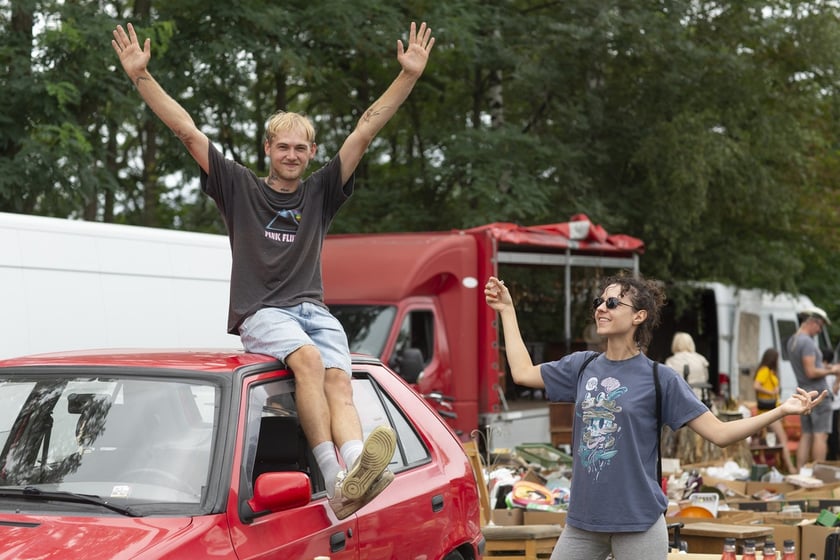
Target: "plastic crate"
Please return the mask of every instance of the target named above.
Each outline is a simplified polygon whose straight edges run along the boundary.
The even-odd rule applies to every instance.
[[[717,517],[720,496],[715,493],[694,493],[689,496],[689,503],[694,506],[702,507],[711,512],[714,517]]]
[[[547,444],[541,443],[526,443],[515,447],[520,457],[529,462],[538,464],[544,467],[550,467],[562,464],[570,464],[574,461],[571,456]]]

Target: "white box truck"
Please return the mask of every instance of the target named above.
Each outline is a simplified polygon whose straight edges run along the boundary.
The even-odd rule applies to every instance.
[[[0,213],[0,354],[0,358],[26,354],[84,348],[123,347],[240,348],[239,338],[226,333],[231,258],[227,236],[4,213]]]
[[[815,306],[809,296],[784,293],[774,294],[758,289],[743,289],[715,282],[692,284],[691,294],[682,304],[672,303],[665,307],[661,326],[656,330],[648,355],[663,362],[671,353],[670,347],[673,335],[676,331],[688,332],[694,339],[698,352],[704,355],[710,363],[710,382],[716,392],[722,392],[740,400],[755,400],[752,377],[765,349],[772,347],[780,352],[780,381],[783,399],[792,394],[797,385],[786,347],[786,341],[799,327],[798,313]],[[826,353],[833,352],[827,330],[818,335],[818,345]]]

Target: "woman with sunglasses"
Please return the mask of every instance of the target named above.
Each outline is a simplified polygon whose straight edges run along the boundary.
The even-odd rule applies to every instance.
[[[656,282],[625,274],[606,279],[592,305],[597,333],[606,339],[605,351],[600,354],[590,351],[576,352],[555,361],[534,365],[519,331],[515,309],[509,290],[499,278],[489,277],[485,287],[486,303],[500,314],[508,363],[515,383],[545,390],[549,401],[576,403],[572,451],[574,459],[567,524],[551,556],[552,560],[600,560],[612,553],[615,560],[666,559],[668,554],[668,534],[664,516],[668,503],[658,476],[659,423],[676,430],[686,425],[703,437],[722,448],[743,439],[788,414],[808,414],[826,395],[798,390],[777,408],[761,415],[723,423],[700,400],[679,373],[664,365],[656,365],[644,354],[658,320],[665,295]],[[657,402],[662,403],[657,415]]]

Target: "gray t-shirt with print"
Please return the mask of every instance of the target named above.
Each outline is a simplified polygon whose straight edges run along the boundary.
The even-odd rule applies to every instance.
[[[201,172],[201,189],[215,201],[226,224],[232,252],[232,262],[228,326],[228,332],[238,335],[238,327],[245,318],[263,307],[289,307],[306,301],[324,306],[321,267],[322,248],[329,226],[341,206],[352,194],[354,182],[352,177],[345,185],[341,185],[340,160],[337,156],[305,179],[294,193],[277,193],[248,168],[225,158],[211,142],[209,150],[210,173]]]

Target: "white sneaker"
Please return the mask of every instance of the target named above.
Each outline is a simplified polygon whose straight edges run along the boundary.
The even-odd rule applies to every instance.
[[[385,471],[393,456],[396,448],[396,438],[393,430],[386,426],[377,426],[364,442],[362,453],[340,483],[342,495],[349,500],[358,500],[362,498]]]
[[[335,496],[329,499],[329,503],[336,515],[338,519],[343,519],[354,513],[367,504],[380,493],[393,481],[394,477],[393,473],[386,469],[370,486],[368,490],[360,499],[352,500],[347,498],[343,493],[342,486],[344,481],[341,477],[336,481]]]

